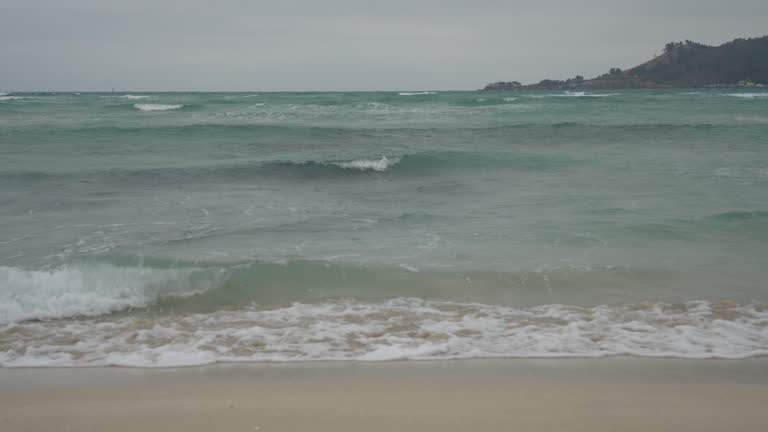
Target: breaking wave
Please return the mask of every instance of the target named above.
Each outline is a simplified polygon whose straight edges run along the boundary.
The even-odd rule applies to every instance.
[[[401,96],[409,96],[428,95],[432,95],[437,94],[437,92],[429,91],[424,91],[420,92],[399,92],[398,94]]]
[[[639,302],[593,306],[550,304],[526,307],[435,298],[435,290],[428,289],[430,300],[418,297],[418,284],[450,286],[446,274],[432,275],[403,269],[379,268],[301,261],[283,264],[256,262],[236,264],[186,263],[149,259],[140,266],[120,265],[119,259],[111,263],[74,264],[50,270],[29,270],[0,266],[0,367],[116,366],[167,367],[211,364],[218,362],[275,362],[344,360],[367,361],[457,359],[488,357],[583,357],[626,356],[734,359],[768,355],[768,304],[694,301],[677,303]],[[729,219],[755,216],[736,213],[715,216]]]
[[[152,97],[153,96],[145,95],[133,95],[127,94],[119,97],[133,100],[137,100],[144,99]]]
[[[185,105],[181,104],[134,104],[134,108],[141,111],[165,111],[181,109]]]
[[[710,358],[734,359],[768,355],[768,308],[761,306],[696,301],[678,304],[642,303],[633,305],[584,307],[556,305],[521,308],[485,304],[429,301],[411,297],[373,303],[348,300],[296,304],[270,309],[252,307],[208,313],[169,315],[148,319],[132,316],[97,319],[25,322],[0,327],[0,367],[89,366],[169,367],[212,364],[218,362],[272,362],[341,360],[374,361],[488,358],[639,356],[643,357]]]
[[[326,177],[346,176],[367,173],[388,173],[406,176],[411,175],[427,175],[432,172],[451,169],[486,169],[501,168],[525,170],[545,170],[557,166],[568,166],[574,162],[569,160],[528,154],[513,154],[509,155],[486,153],[444,151],[407,154],[399,156],[383,156],[379,159],[371,158],[362,158],[347,160],[317,160],[294,162],[283,161],[267,162],[258,166],[236,168],[241,174],[275,176]]]
[[[400,158],[395,157],[390,159],[383,155],[381,159],[359,159],[346,162],[339,162],[333,164],[345,169],[354,169],[362,171],[370,170],[382,172],[385,171],[396,164],[400,162]]]
[[[766,93],[739,93],[725,94],[725,96],[735,97],[748,99],[767,98],[768,98],[768,92],[764,92]]]
[[[561,98],[565,97],[580,98],[584,97],[587,98],[599,98],[617,96],[621,94],[615,93],[589,93],[582,91],[566,91],[562,93],[552,94],[535,94],[529,95],[526,97],[535,98]]]
[[[64,318],[76,316],[96,316],[131,308],[146,307],[165,297],[182,297],[192,295],[215,285],[215,275],[194,268],[160,269],[133,267],[120,267],[107,264],[91,265],[73,265],[47,270],[28,270],[11,267],[0,267],[0,324],[17,321]]]

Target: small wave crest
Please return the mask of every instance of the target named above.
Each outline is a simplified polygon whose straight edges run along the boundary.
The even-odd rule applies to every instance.
[[[724,94],[724,96],[735,97],[747,99],[749,99],[768,98],[768,92],[764,92],[766,93],[738,93]]]
[[[624,355],[647,357],[706,358],[742,358],[768,355],[768,309],[764,306],[696,301],[680,304],[652,303],[612,306],[581,307],[564,305],[546,305],[529,308],[400,298],[376,303],[347,300],[316,303],[299,303],[271,309],[253,307],[202,314],[165,315],[151,319],[130,316],[72,321],[32,321],[0,327],[0,367],[47,366],[98,366],[167,367],[209,364],[219,362],[276,362],[346,360],[371,361],[454,359],[501,357],[515,358],[538,357],[598,357]],[[35,350],[28,349],[30,340],[35,340]]]
[[[149,98],[152,96],[146,95],[134,95],[129,94],[120,96],[122,98],[134,100],[137,100]]]
[[[535,98],[600,98],[618,96],[618,93],[589,93],[582,91],[565,91],[564,93],[550,94],[538,94],[528,95],[528,97]]]
[[[381,159],[360,159],[344,162],[332,163],[335,165],[345,169],[351,169],[363,171],[370,170],[382,172],[386,170],[400,162],[400,158],[395,157],[391,158],[387,158],[386,156],[382,156]]]
[[[399,92],[398,94],[401,96],[409,96],[428,95],[432,95],[437,94],[437,92],[429,91],[424,91],[420,92]]]
[[[133,104],[134,108],[138,110],[147,112],[152,111],[163,111],[176,110],[180,109],[185,106],[182,104]]]

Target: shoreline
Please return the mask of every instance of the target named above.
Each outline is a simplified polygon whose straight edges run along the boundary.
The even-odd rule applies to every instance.
[[[7,432],[61,430],[84,431],[206,431],[210,430],[279,431],[377,431],[381,430],[446,431],[460,430],[621,431],[675,430],[680,431],[759,431],[768,423],[768,413],[763,406],[768,397],[768,358],[721,360],[648,359],[619,357],[598,359],[518,359],[366,363],[347,362],[227,364],[199,367],[148,369],[110,367],[0,369],[0,429]]]

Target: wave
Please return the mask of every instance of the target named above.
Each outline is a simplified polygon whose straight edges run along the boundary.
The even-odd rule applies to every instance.
[[[751,99],[764,98],[768,98],[768,92],[764,92],[766,93],[740,93],[724,94],[724,96],[736,97],[740,98]]]
[[[185,105],[181,104],[133,104],[134,108],[141,111],[165,111],[181,109]]]
[[[128,95],[123,95],[119,97],[133,100],[138,100],[143,99],[150,98],[153,96],[145,95],[134,95],[126,94]]]
[[[401,96],[409,96],[428,95],[433,95],[437,94],[437,92],[429,91],[424,91],[420,92],[399,92],[398,94]]]
[[[566,167],[573,163],[570,159],[530,154],[505,154],[447,151],[425,152],[375,158],[361,158],[343,161],[335,160],[284,161],[267,162],[247,167],[231,167],[233,175],[306,177],[316,178],[361,175],[367,173],[384,173],[403,176],[413,175],[424,176],[436,171],[462,169],[487,169],[500,168],[524,170],[544,170],[555,167]]]
[[[27,322],[0,327],[0,367],[120,366],[139,367],[172,367],[210,364],[220,362],[273,362],[350,360],[373,361],[489,358],[534,358],[627,356],[708,359],[736,359],[768,355],[768,308],[764,305],[740,305],[730,302],[645,303],[611,306],[581,307],[556,304],[525,308],[473,303],[434,301],[411,298],[399,298],[381,302],[364,302],[348,300],[301,303],[270,309],[252,307],[201,314],[175,314],[152,317],[123,316],[108,320],[102,319]],[[28,349],[32,340],[36,348]]]
[[[535,94],[525,96],[532,98],[557,98],[568,97],[579,98],[583,97],[590,98],[599,98],[617,96],[621,94],[615,93],[589,93],[582,91],[573,92],[571,91],[565,91],[564,93],[539,95]]]
[[[142,167],[67,173],[58,173],[26,171],[0,173],[0,179],[22,183],[63,179],[103,178],[108,181],[139,183],[146,181],[180,181],[187,178],[193,181],[227,181],[263,178],[306,179],[327,179],[378,175],[401,176],[424,176],[447,170],[500,169],[512,169],[524,171],[536,171],[567,168],[580,162],[572,158],[526,153],[489,153],[465,151],[429,151],[425,152],[396,155],[384,155],[379,158],[361,157],[347,160],[318,158],[313,160],[288,160],[254,161],[242,163],[142,168]]]
[[[262,362],[348,360],[365,361],[456,359],[484,357],[597,357],[621,355],[655,357],[704,358],[742,358],[768,355],[768,305],[697,301],[680,303],[644,302],[594,306],[551,304],[526,307],[457,300],[451,277],[462,281],[466,275],[417,271],[412,268],[380,268],[295,260],[283,264],[258,262],[228,264],[199,262],[189,263],[147,258],[138,266],[129,258],[115,258],[109,263],[79,263],[45,271],[0,267],[0,367],[99,366],[169,367],[227,362]],[[626,274],[625,270],[604,269],[537,272],[505,276],[524,279],[526,288],[537,291],[536,276],[548,285],[561,278],[586,277],[595,270],[595,280],[603,280],[607,273]],[[472,273],[474,291],[500,282],[499,274]]]
[[[0,95],[0,101],[8,101],[19,100],[28,99],[30,98],[18,96],[14,96]]]
[[[720,240],[726,242],[736,240],[762,242],[768,240],[768,211],[742,211],[738,210],[697,217],[666,220],[662,222],[628,225],[623,228],[639,238],[652,239],[659,239],[688,242]]]
[[[67,136],[80,137],[84,135],[102,137],[125,134],[151,136],[159,134],[176,136],[189,139],[201,137],[219,139],[223,133],[230,137],[252,138],[253,134],[261,134],[283,138],[302,139],[347,140],[384,139],[394,133],[407,134],[407,138],[423,138],[439,133],[466,133],[492,135],[507,134],[518,132],[528,139],[531,133],[546,133],[548,138],[553,131],[567,131],[578,130],[591,133],[605,132],[611,134],[623,131],[635,133],[662,133],[714,129],[740,131],[749,126],[764,127],[766,123],[762,117],[752,119],[743,119],[737,123],[731,122],[647,122],[601,123],[586,121],[568,121],[514,122],[490,125],[464,124],[452,122],[428,127],[403,125],[389,128],[376,124],[352,127],[308,125],[289,123],[253,123],[249,124],[206,121],[184,124],[113,126],[94,125],[88,126],[62,127],[58,126],[54,129],[41,129],[45,132],[54,131],[59,136]],[[371,112],[377,109],[385,111],[389,108],[383,104],[379,107],[371,106],[365,110]],[[194,109],[194,105],[184,104],[183,110]],[[516,106],[505,102],[502,106]],[[119,109],[127,108],[120,104]],[[19,131],[27,131],[19,127]]]
[[[456,100],[449,102],[453,105],[461,107],[483,107],[504,106],[509,107],[511,102],[517,101],[518,97],[506,97],[502,98],[494,97],[481,97],[483,98],[465,99]],[[522,109],[524,105],[517,105]]]
[[[345,169],[354,169],[362,171],[370,170],[382,172],[386,170],[400,162],[400,158],[395,157],[390,159],[383,155],[382,158],[377,160],[365,159],[359,159],[346,162],[339,162],[333,164]]]
[[[476,271],[456,273],[414,268],[406,262],[391,266],[368,265],[325,261],[291,260],[280,262],[249,261],[229,262],[186,261],[152,257],[113,256],[84,261],[47,269],[27,269],[15,267],[0,267],[0,325],[16,322],[101,316],[128,310],[145,309],[160,312],[212,312],[221,309],[241,308],[253,304],[272,307],[282,306],[294,302],[313,302],[336,298],[350,298],[368,301],[379,301],[397,297],[420,297],[473,300],[506,298],[512,286],[519,294],[528,289],[532,295],[556,284],[596,284],[609,279],[624,283],[646,276],[647,272],[623,268],[559,268],[500,273]],[[439,215],[404,213],[369,222],[386,225],[439,220]],[[248,231],[224,227],[191,240],[224,235],[248,235]],[[300,222],[288,222],[268,228],[274,232],[294,230]],[[472,278],[472,292],[465,292],[468,276]]]
[[[165,297],[182,297],[192,295],[216,285],[213,276],[201,269],[191,268],[176,268],[156,269],[140,267],[122,267],[106,264],[91,265],[73,265],[47,270],[27,270],[11,267],[0,267],[0,278],[3,282],[3,288],[0,292],[0,324],[15,321],[63,318],[75,316],[96,316],[131,308],[146,307]]]
[[[717,214],[710,216],[706,219],[726,221],[728,222],[733,221],[738,221],[736,222],[745,221],[768,221],[768,211],[731,211]]]

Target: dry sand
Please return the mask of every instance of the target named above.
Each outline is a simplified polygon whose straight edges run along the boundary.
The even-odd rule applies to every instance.
[[[113,432],[184,431],[341,431],[768,431],[768,360],[714,361],[603,359],[599,360],[523,360],[444,362],[407,362],[376,364],[353,363],[227,366],[160,370],[113,368],[0,370],[0,431],[109,431]]]

